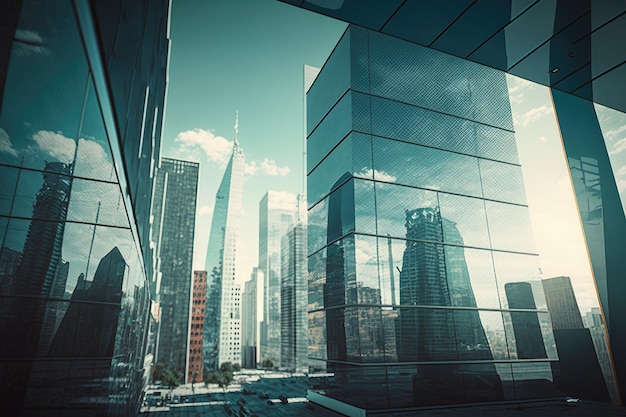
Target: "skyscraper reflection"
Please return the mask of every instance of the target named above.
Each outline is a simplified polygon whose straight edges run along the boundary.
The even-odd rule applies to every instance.
[[[406,244],[400,276],[400,302],[402,306],[396,331],[399,360],[408,362],[445,361],[461,359],[466,360],[494,360],[477,308],[462,245],[448,247],[435,243],[443,241],[444,231],[451,244],[463,245],[463,239],[454,222],[441,217],[438,206],[406,210]],[[474,397],[493,400],[503,398],[500,377],[492,363],[470,372],[457,365],[439,366],[419,366],[413,381],[413,396],[415,404],[455,401],[455,396],[463,397],[462,384],[473,386],[471,392]],[[461,309],[452,309],[444,307],[464,307]]]

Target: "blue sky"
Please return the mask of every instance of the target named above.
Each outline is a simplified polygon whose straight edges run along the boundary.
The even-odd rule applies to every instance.
[[[244,215],[242,221],[241,246],[238,255],[238,282],[249,279],[252,268],[257,265],[258,227],[258,203],[268,189],[298,194],[301,183],[303,127],[303,65],[322,66],[346,27],[344,23],[273,0],[173,0],[171,23],[172,46],[168,100],[163,143],[163,155],[201,162],[194,268],[203,269],[214,197],[232,148],[235,111],[239,109],[239,140],[245,152],[248,171],[244,188]],[[569,177],[548,88],[510,76],[508,80],[520,159],[523,169],[532,224],[544,278],[567,274],[572,278],[582,314],[598,304]],[[626,202],[626,115],[597,105],[597,110],[609,149],[622,200]]]
[[[162,155],[199,161],[201,172],[195,245],[194,268],[203,270],[213,202],[232,145],[235,111],[239,110],[239,141],[245,153],[248,172],[244,188],[244,214],[242,226],[238,281],[246,281],[250,276],[251,268],[257,264],[258,220],[258,203],[268,189],[298,193],[301,180],[303,128],[303,68],[305,64],[316,66],[322,65],[345,29],[346,24],[273,0],[173,0],[171,20],[172,45],[167,109],[162,148]]]

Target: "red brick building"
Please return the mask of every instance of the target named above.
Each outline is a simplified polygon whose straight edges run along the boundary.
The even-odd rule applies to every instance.
[[[203,359],[202,352],[203,340],[204,318],[206,299],[206,289],[207,271],[194,271],[191,316],[191,322],[189,346],[189,362],[187,380],[188,383],[199,382],[203,382]]]

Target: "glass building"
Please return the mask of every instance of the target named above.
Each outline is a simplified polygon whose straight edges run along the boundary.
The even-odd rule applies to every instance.
[[[259,268],[254,267],[250,280],[246,281],[244,285],[244,290],[241,295],[241,364],[242,368],[256,369],[258,360],[257,358],[258,342],[258,329],[257,306],[259,287],[263,282],[263,274]]]
[[[506,82],[504,73],[360,27],[350,26],[325,64],[307,95],[309,238],[309,353],[314,367],[334,373],[334,381],[321,393],[311,392],[309,398],[335,409],[381,410],[447,404],[526,399],[558,395],[553,382],[558,373],[558,360],[542,287],[529,285],[539,272],[516,145]],[[521,283],[527,285],[523,291],[515,291]]]
[[[258,267],[264,273],[263,302],[263,319],[260,326],[260,352],[259,363],[269,358],[275,366],[280,366],[281,350],[281,239],[295,223],[297,202],[295,195],[285,192],[278,192],[269,190],[263,197],[259,203],[259,256]]]
[[[26,0],[3,2],[0,7],[3,22],[0,43],[0,180],[4,187],[0,199],[0,332],[0,413],[6,415],[71,416],[137,415],[153,352],[147,348],[151,300],[152,256],[150,245],[150,208],[154,170],[159,154],[165,100],[169,44],[169,5],[167,1],[123,1],[107,2]]]
[[[281,238],[281,367],[289,371],[308,372],[308,366],[307,351],[308,347],[307,316],[307,244],[306,225],[299,221]]]
[[[168,368],[185,374],[188,364],[187,355],[189,339],[192,269],[194,236],[199,167],[199,163],[167,158],[162,158],[156,174],[153,202],[153,218],[152,239],[155,243],[155,248],[157,283],[157,297],[161,310],[156,361],[165,363]]]
[[[206,262],[207,279],[206,288],[206,301],[203,342],[203,359],[205,375],[217,369],[223,362],[240,363],[241,346],[240,291],[235,285],[236,269],[236,254],[240,231],[243,208],[243,187],[245,164],[244,154],[237,137],[238,131],[238,117],[237,115],[233,151],[216,195],[207,251]]]
[[[536,83],[531,87],[544,86],[549,98],[545,105],[555,116],[557,127],[556,137],[565,160],[564,167],[573,185],[573,190],[562,188],[568,199],[572,197],[580,222],[561,223],[575,234],[582,224],[582,245],[589,258],[589,272],[577,282],[577,294],[595,298],[587,308],[599,306],[602,323],[591,328],[594,341],[608,339],[610,347],[595,344],[597,355],[605,370],[613,370],[607,380],[626,379],[626,327],[618,320],[626,315],[626,305],[618,295],[626,292],[626,281],[622,279],[626,264],[623,252],[626,237],[626,191],[623,186],[625,161],[620,133],[626,110],[626,95],[623,88],[626,75],[626,51],[614,47],[616,40],[626,37],[625,9],[622,3],[585,0],[579,1],[463,1],[451,3],[401,1],[369,2],[346,0],[339,2],[322,2],[314,0],[279,0],[284,2],[437,51]],[[435,101],[447,95],[447,90],[427,90]],[[625,395],[623,382],[614,398],[614,403],[621,404]],[[355,74],[344,67],[342,74],[353,79]],[[318,106],[324,114],[329,107],[326,103]],[[559,158],[549,162],[555,166],[563,164]],[[547,184],[537,182],[536,188],[548,188]],[[574,255],[563,247],[563,254]],[[525,277],[518,282],[533,282]],[[314,113],[315,124],[321,116]],[[407,69],[406,63],[399,63],[401,68]],[[386,82],[392,81],[387,72]],[[535,300],[537,308],[544,308]],[[382,81],[372,78],[372,83]]]

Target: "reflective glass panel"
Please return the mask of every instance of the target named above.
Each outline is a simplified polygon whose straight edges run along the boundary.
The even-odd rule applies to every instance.
[[[458,360],[454,310],[448,309],[402,308],[398,311],[399,326],[396,331],[396,341],[399,361],[431,361]]]
[[[515,384],[516,399],[534,398],[541,397],[554,396],[559,395],[554,388],[553,381],[554,380],[550,362],[533,362],[528,363],[516,363],[512,364],[513,375]]]
[[[88,68],[72,4],[68,1],[45,3],[24,1],[7,70],[0,125],[0,133],[7,145],[6,151],[0,152],[0,162],[40,169],[48,162],[70,163],[74,157],[88,74]]]
[[[72,194],[69,206],[68,220],[122,226],[129,226],[128,220],[124,203],[120,190],[119,185],[115,183],[108,183],[79,179],[74,179],[72,187]]]
[[[503,308],[545,309],[546,305],[541,282],[539,279],[539,259],[537,256],[499,252],[493,252],[496,279],[500,296],[500,301]]]
[[[376,182],[375,186],[376,192],[376,209],[378,230],[378,234],[384,236],[390,236],[404,238],[407,236],[407,230],[406,221],[407,211],[422,208],[436,208],[438,203],[436,192],[427,190],[413,188],[399,185],[380,182]]]
[[[117,179],[113,163],[108,137],[106,133],[98,100],[94,88],[93,83],[90,78],[89,87],[87,93],[87,99],[78,141],[78,147],[76,155],[76,162],[73,175],[109,181],[117,181]]]
[[[528,208],[525,206],[519,206],[489,201],[485,201],[485,205],[486,209],[492,248],[500,250],[507,250],[531,253],[535,251],[534,241]]]
[[[13,202],[19,172],[17,169],[4,166],[0,166],[0,179],[2,182],[3,191],[0,194],[0,215],[9,215]]]
[[[480,159],[479,163],[484,196],[486,198],[511,203],[522,204],[526,204],[526,198],[521,166]]]
[[[484,203],[482,200],[447,194],[439,193],[439,200],[441,215],[443,223],[444,241],[451,244],[489,248],[489,240],[487,224]]]
[[[446,270],[451,300],[451,305],[468,307],[499,308],[500,304],[497,295],[497,288],[491,251],[449,246],[445,247]]]
[[[381,138],[373,138],[374,179],[383,178],[388,182],[392,182],[431,189],[480,197],[482,193],[476,158],[449,152]]]

